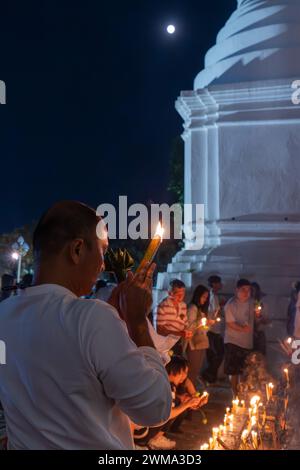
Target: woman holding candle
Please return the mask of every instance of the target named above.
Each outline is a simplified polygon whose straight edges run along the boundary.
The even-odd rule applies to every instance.
[[[196,387],[198,377],[204,361],[207,348],[209,347],[209,343],[207,335],[207,327],[210,326],[212,321],[207,319],[207,315],[209,300],[209,291],[204,285],[198,285],[195,289],[192,299],[188,309],[188,329],[193,332],[192,338],[186,342],[188,362],[189,364],[189,377]],[[205,325],[203,324],[203,320],[205,321]]]

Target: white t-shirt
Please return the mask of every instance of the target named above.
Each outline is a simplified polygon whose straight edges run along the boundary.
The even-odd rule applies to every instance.
[[[0,365],[0,398],[5,412],[9,445],[13,449],[132,449],[133,445],[128,416],[134,423],[144,426],[154,426],[169,419],[171,407],[171,392],[167,374],[157,351],[150,347],[137,348],[129,337],[125,323],[120,319],[115,309],[102,301],[80,299],[64,287],[52,284],[45,284],[26,289],[18,296],[12,297],[0,304],[0,338],[6,342],[6,365]]]
[[[254,302],[251,298],[248,301],[244,302],[239,301],[235,296],[226,303],[225,308],[225,319],[226,323],[225,332],[224,343],[230,343],[249,350],[253,348],[253,337],[254,315]],[[227,323],[234,322],[241,326],[250,325],[250,331],[246,333],[234,330],[228,327]]]

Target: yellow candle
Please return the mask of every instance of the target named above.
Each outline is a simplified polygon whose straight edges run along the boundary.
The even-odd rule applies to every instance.
[[[220,428],[216,427],[212,429],[213,438],[213,442],[214,446],[215,446],[217,439],[219,435],[219,429]]]
[[[153,238],[148,246],[148,247],[141,262],[136,271],[137,273],[141,271],[144,267],[146,263],[151,263],[153,260],[156,254],[163,239],[163,234],[164,230],[161,225],[160,223],[159,223],[156,231]]]
[[[213,438],[209,438],[209,449],[212,450],[214,449],[214,445]]]
[[[246,444],[246,440],[248,436],[248,430],[246,429],[244,429],[242,433],[241,438],[244,444],[245,442]]]
[[[254,416],[252,416],[251,419],[251,427],[254,427],[256,425],[257,421],[256,417]]]
[[[259,400],[260,402],[260,397],[258,395],[254,395],[251,399],[250,401],[250,405],[253,407],[258,404]]]
[[[289,384],[289,372],[287,368],[285,368],[284,371],[286,378],[287,384]]]
[[[270,397],[269,388],[269,384],[266,384],[266,391],[267,401],[269,401]]]
[[[269,394],[270,398],[272,398],[274,385],[272,384],[274,383],[270,383],[268,384],[269,386]]]
[[[252,431],[251,433],[253,446],[256,450],[258,447],[257,433],[256,431]]]
[[[234,414],[237,410],[239,403],[239,399],[234,399],[236,400],[232,400],[232,406],[233,404],[232,410]]]

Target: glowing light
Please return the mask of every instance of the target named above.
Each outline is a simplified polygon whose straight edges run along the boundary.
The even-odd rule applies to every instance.
[[[167,32],[170,34],[174,34],[176,30],[175,26],[171,24],[167,26]]]
[[[17,252],[13,252],[12,255],[11,255],[14,260],[18,260],[19,258],[19,254]]]
[[[253,407],[258,404],[259,400],[260,402],[260,397],[257,395],[256,395],[252,397],[250,401],[251,406]]]

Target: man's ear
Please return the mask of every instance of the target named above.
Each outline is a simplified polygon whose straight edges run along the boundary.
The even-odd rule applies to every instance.
[[[83,249],[84,245],[84,240],[82,239],[76,239],[72,240],[69,246],[69,251],[71,259],[75,265],[79,264]]]

